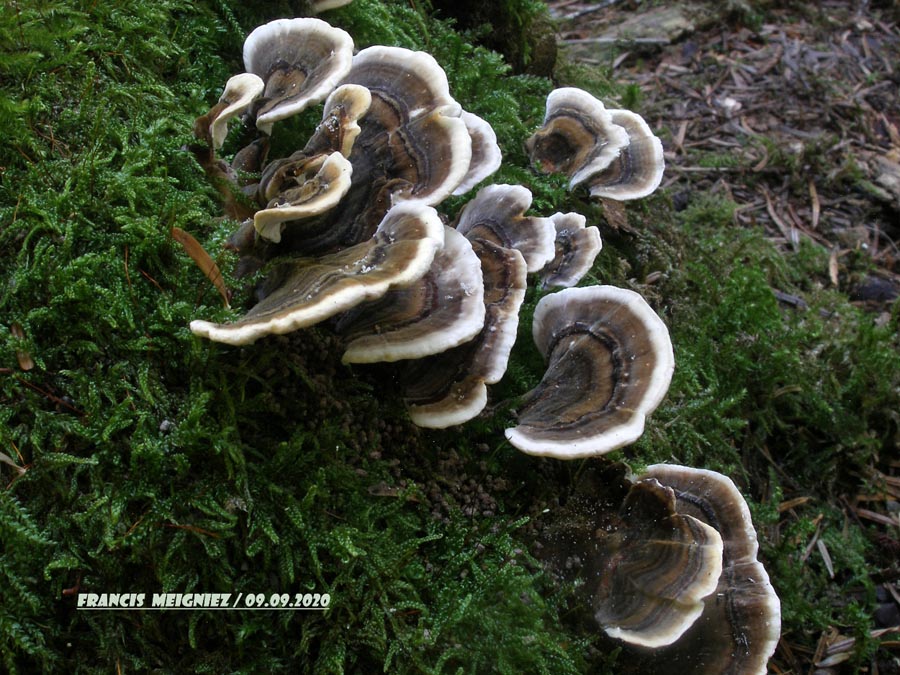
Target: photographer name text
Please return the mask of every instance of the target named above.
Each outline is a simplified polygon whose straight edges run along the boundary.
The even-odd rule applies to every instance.
[[[151,593],[78,593],[77,610],[270,610],[325,610],[330,605],[330,594],[310,593]]]

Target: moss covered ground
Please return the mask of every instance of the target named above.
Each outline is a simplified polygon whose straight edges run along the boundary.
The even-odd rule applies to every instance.
[[[530,341],[530,314],[540,294],[530,290],[508,376],[493,392],[489,413],[463,428],[430,433],[413,427],[381,369],[342,366],[333,337],[316,329],[236,348],[200,341],[186,327],[193,318],[224,320],[235,317],[170,233],[174,226],[192,233],[221,264],[240,308],[250,302],[249,289],[229,279],[234,262],[220,246],[236,224],[222,219],[217,195],[188,151],[193,120],[215,102],[227,77],[239,71],[242,39],[257,24],[302,10],[283,3],[242,3],[231,0],[98,3],[69,0],[13,0],[0,7],[0,588],[0,657],[7,672],[313,672],[544,673],[623,672],[614,645],[570,618],[574,589],[558,585],[533,556],[543,516],[564,501],[585,462],[561,464],[524,456],[503,440],[517,398],[540,379],[543,367]],[[537,177],[529,167],[521,144],[543,117],[543,100],[555,83],[542,77],[515,73],[500,54],[476,45],[490,30],[482,26],[459,32],[422,3],[357,1],[324,17],[350,32],[358,46],[392,44],[430,51],[446,69],[454,96],[493,124],[506,157],[496,181],[522,183],[535,193],[534,211],[580,210],[601,227],[605,247],[587,283],[609,283],[641,291],[671,327],[677,366],[671,391],[638,444],[616,456],[635,468],[662,459],[715,469],[734,477],[752,505],[766,563],[784,606],[784,632],[796,648],[812,651],[821,632],[833,626],[857,639],[851,663],[867,665],[880,648],[870,635],[878,575],[896,574],[896,532],[852,519],[846,496],[877,489],[872,476],[889,474],[900,434],[900,352],[897,307],[881,322],[810,281],[828,265],[827,254],[806,246],[787,258],[758,231],[734,226],[732,203],[718,197],[699,198],[678,212],[666,192],[627,208],[628,227],[616,229],[610,215],[556,178]],[[329,593],[331,604],[325,612],[78,611],[77,592]],[[567,70],[557,76],[615,101],[633,99],[634,91],[610,83],[606,72]],[[800,312],[777,301],[774,288],[806,297],[810,308]],[[316,122],[313,111],[284,130],[286,146]],[[812,536],[826,543],[831,567],[805,550]],[[539,6],[512,2],[527,27]]]

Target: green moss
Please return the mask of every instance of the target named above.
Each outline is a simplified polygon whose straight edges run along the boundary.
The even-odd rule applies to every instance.
[[[564,620],[572,589],[556,587],[527,553],[536,527],[531,517],[563,496],[582,463],[559,467],[518,453],[502,440],[515,400],[539,380],[544,366],[530,339],[531,312],[542,293],[530,288],[509,375],[492,392],[492,412],[461,431],[423,432],[410,424],[384,370],[343,367],[331,337],[315,329],[237,349],[199,341],[187,329],[190,320],[231,318],[205,277],[168,235],[173,225],[194,233],[228,272],[234,261],[219,250],[234,224],[220,220],[217,198],[187,151],[193,119],[215,101],[228,76],[239,70],[242,37],[257,24],[291,10],[287,4],[170,1],[117,5],[53,0],[11,4],[0,12],[0,118],[7,132],[0,156],[0,450],[28,468],[21,477],[0,463],[0,651],[6,671],[325,672],[614,672],[618,650],[596,652],[596,636]],[[839,514],[826,510],[820,533],[841,572],[838,581],[827,580],[814,557],[798,572],[791,564],[808,541],[819,504],[859,483],[853,475],[889,453],[898,436],[898,315],[881,327],[816,282],[827,276],[827,256],[806,245],[788,262],[757,232],[735,228],[733,203],[702,196],[675,217],[665,195],[628,209],[634,233],[604,230],[604,251],[586,282],[624,285],[644,292],[671,326],[678,364],[671,392],[641,441],[624,455],[635,465],[664,458],[729,471],[755,503],[765,554],[785,603],[787,631],[838,622],[862,635],[871,598],[863,593],[854,605],[817,608],[804,598],[861,585],[867,545],[857,534],[846,536]],[[500,56],[411,4],[358,0],[326,17],[351,31],[359,46],[382,42],[431,51],[446,68],[455,96],[494,126],[507,160],[495,181],[526,184],[533,192],[535,213],[577,210],[604,226],[603,210],[559,177],[540,177],[529,169],[522,142],[541,121],[550,81],[513,73]],[[91,592],[329,592],[333,602],[328,612],[78,612],[71,590]],[[509,485],[490,489],[495,508],[466,517],[460,484],[503,475]],[[818,501],[780,536],[773,535],[778,497],[804,490]],[[805,295],[810,310],[783,308],[772,289]],[[621,96],[603,72],[592,72],[592,91]],[[294,122],[283,142],[302,137],[316,118],[314,113]],[[20,371],[15,353],[30,353],[36,368]],[[250,298],[249,287],[240,286],[235,304]],[[451,216],[465,201],[447,203]]]

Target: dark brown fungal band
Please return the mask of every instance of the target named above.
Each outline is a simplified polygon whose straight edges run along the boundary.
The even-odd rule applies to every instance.
[[[257,111],[256,125],[262,131],[269,134],[274,123],[296,114],[313,104],[324,100],[349,70],[353,53],[353,42],[349,34],[316,18],[297,18],[293,19],[279,19],[260,26],[250,33],[244,43],[243,56],[246,71],[257,75],[265,81],[264,101]]]
[[[540,270],[541,287],[571,287],[576,285],[591,268],[596,257],[602,249],[602,243],[597,226],[585,227],[586,221],[584,215],[573,213],[557,213],[550,216],[556,231],[554,258]]]
[[[645,647],[657,647],[673,644],[696,621],[703,611],[703,598],[715,592],[722,569],[723,549],[722,538],[714,528],[691,516],[677,513],[674,491],[653,479],[645,479],[633,484],[620,510],[621,525],[612,532],[598,530],[597,535],[601,563],[598,588],[594,598],[595,618],[610,637]]]
[[[662,143],[653,133],[641,116],[627,110],[611,110],[612,122],[624,128],[628,135],[629,143],[607,167],[590,177],[587,182],[591,196],[622,201],[646,197],[656,190],[662,179],[665,163]]]
[[[746,502],[732,481],[718,472],[675,465],[657,464],[649,467],[643,477],[655,479],[673,490],[676,498],[676,510],[706,523],[718,530],[723,540],[723,568],[715,593],[705,600],[703,614],[677,643],[654,654],[647,667],[655,672],[677,674],[685,671],[734,675],[765,675],[769,658],[774,652],[781,634],[780,603],[763,566],[757,559],[758,547],[756,534]]]
[[[438,249],[443,245],[444,227],[433,208],[414,202],[408,202],[392,207],[371,240],[317,259],[300,258],[277,267],[266,280],[265,297],[241,319],[231,324],[219,324],[203,321],[191,321],[191,330],[196,334],[209,339],[230,344],[248,344],[268,334],[282,334],[313,325],[355,306],[361,302],[378,298],[392,288],[407,285],[422,277],[428,270]]]
[[[369,111],[372,101],[370,91],[361,85],[341,85],[329,95],[325,102],[322,121],[302,151],[309,156],[323,153],[338,152],[349,158],[355,141],[361,131],[359,120]]]
[[[444,428],[470,420],[482,411],[487,401],[487,384],[497,383],[505,373],[510,352],[515,341],[518,324],[518,312],[525,295],[527,280],[526,266],[521,253],[514,249],[507,249],[483,240],[474,239],[472,246],[480,261],[483,272],[485,316],[483,328],[473,340],[440,354],[409,363],[402,373],[405,399],[414,423],[427,428]]]
[[[516,427],[506,430],[506,436],[513,445],[526,453],[568,459],[604,454],[635,441],[643,432],[646,415],[655,409],[667,391],[674,367],[674,355],[666,326],[639,294],[609,285],[567,289],[541,298],[535,311],[533,329],[535,344],[548,361],[547,371],[540,384],[524,396]]]
[[[533,272],[542,268],[555,254],[555,229],[549,218],[523,215],[531,205],[532,195],[528,189],[519,185],[490,185],[481,189],[471,201],[461,211],[455,227],[469,239],[482,239],[506,248],[519,250],[525,259],[528,271]]]
[[[551,92],[547,99],[543,126],[526,141],[526,147],[532,162],[544,173],[562,173],[570,178],[570,188],[574,187],[610,165],[628,143],[626,130],[613,122],[612,117],[601,102],[586,92],[576,88],[560,88]]]
[[[336,326],[337,332],[348,339],[343,359],[343,363],[368,363],[418,359],[445,351],[470,340],[481,331],[485,321],[484,289],[480,262],[467,239],[451,228],[445,228],[443,248],[437,252],[427,274],[405,287],[390,290],[378,300],[358,305],[338,320]]]

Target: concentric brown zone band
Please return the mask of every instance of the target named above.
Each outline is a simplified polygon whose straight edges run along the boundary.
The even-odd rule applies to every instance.
[[[578,116],[578,111],[562,109],[553,114],[545,123],[543,127],[525,142],[532,161],[538,162],[541,171],[546,173],[557,172],[571,176],[599,153],[595,145],[603,142],[598,132],[587,125],[583,116]]]

